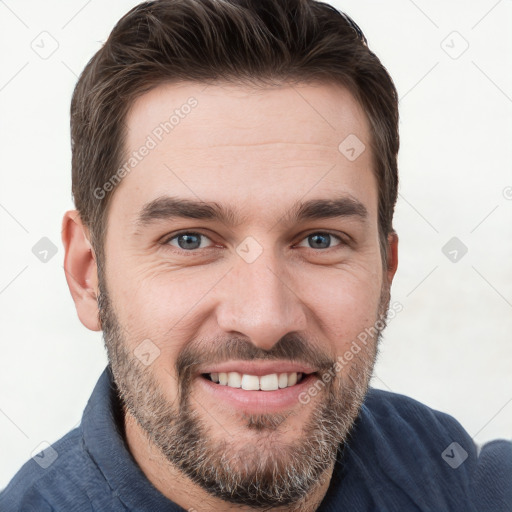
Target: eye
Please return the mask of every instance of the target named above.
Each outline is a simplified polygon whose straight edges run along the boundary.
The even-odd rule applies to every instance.
[[[302,242],[297,245],[302,247],[304,243],[310,243],[309,247],[315,249],[327,249],[333,247],[332,240],[339,242],[333,245],[335,246],[344,244],[341,238],[335,235],[329,233],[319,232],[308,235]]]
[[[164,243],[183,250],[190,251],[203,248],[209,244],[203,243],[206,240],[212,242],[209,238],[204,235],[200,233],[190,232],[184,232],[167,239]]]

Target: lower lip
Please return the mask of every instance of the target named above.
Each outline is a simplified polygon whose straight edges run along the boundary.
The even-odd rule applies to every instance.
[[[250,391],[218,384],[211,381],[201,376],[197,379],[204,390],[211,396],[214,403],[221,401],[247,413],[269,413],[280,412],[302,403],[299,400],[299,396],[313,385],[318,378],[315,374],[310,374],[303,377],[299,383],[293,386],[273,391]]]

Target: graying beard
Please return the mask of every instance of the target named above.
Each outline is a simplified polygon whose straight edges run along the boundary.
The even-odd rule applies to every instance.
[[[197,410],[191,409],[187,393],[181,396],[179,409],[175,410],[161,394],[152,374],[127,351],[121,329],[108,298],[105,294],[99,302],[102,306],[100,313],[108,355],[122,402],[167,460],[213,496],[234,504],[251,506],[260,509],[296,504],[299,508],[306,495],[317,485],[322,474],[334,464],[338,448],[345,440],[357,416],[367,390],[376,357],[377,339],[372,353],[370,346],[361,351],[359,360],[364,363],[352,366],[344,384],[340,378],[333,379],[324,390],[328,398],[324,405],[315,410],[310,420],[304,428],[305,441],[291,446],[275,441],[262,446],[247,447],[231,454],[226,440],[213,448],[208,441],[210,430],[202,424]],[[247,426],[252,430],[272,433],[264,439],[269,440],[285,418],[281,415],[249,415]],[[331,390],[335,382],[339,387],[337,394]]]

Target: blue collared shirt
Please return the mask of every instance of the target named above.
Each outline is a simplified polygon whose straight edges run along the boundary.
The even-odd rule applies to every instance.
[[[487,443],[478,454],[473,440],[455,419],[402,395],[370,389],[348,441],[338,451],[338,458],[328,490],[319,508],[318,512],[417,511],[512,512],[512,442],[503,440]],[[0,512],[119,512],[132,511],[149,512],[183,512],[182,508],[165,497],[149,482],[129,452],[124,439],[122,407],[108,366],[101,376],[85,409],[81,424],[35,458],[28,461],[0,494]]]

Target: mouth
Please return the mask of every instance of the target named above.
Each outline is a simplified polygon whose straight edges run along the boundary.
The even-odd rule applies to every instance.
[[[321,394],[322,389],[315,385],[319,382],[323,385],[317,372],[296,372],[268,373],[260,375],[256,375],[234,371],[227,372],[211,372],[199,374],[197,381],[203,392],[207,394],[208,402],[216,406],[226,407],[227,406],[248,414],[266,414],[283,412],[298,407],[305,407],[300,399],[302,395],[309,392],[313,387],[317,388],[315,394]]]
[[[214,372],[201,374],[201,377],[219,385],[237,389],[242,389],[248,391],[275,391],[279,389],[283,389],[297,385],[306,377],[314,373],[293,372],[285,373],[272,373],[260,376],[233,371],[231,372]]]

